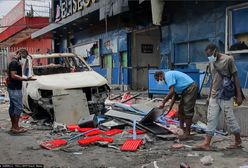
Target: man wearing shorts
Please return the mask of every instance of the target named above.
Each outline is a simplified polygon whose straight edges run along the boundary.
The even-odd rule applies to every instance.
[[[169,88],[169,92],[162,102],[162,103],[159,108],[163,108],[166,102],[170,99],[172,99],[172,102],[170,108],[171,109],[175,101],[175,98],[176,94],[181,96],[181,98],[179,106],[179,111],[178,111],[180,123],[180,128],[184,130],[184,135],[178,138],[182,139],[186,139],[190,137],[190,132],[192,121],[192,120],[194,113],[194,108],[197,97],[197,93],[198,89],[197,86],[190,76],[184,73],[179,71],[172,70],[164,73],[163,71],[157,71],[154,76],[156,80],[160,83],[161,83],[165,82]],[[184,127],[184,124],[186,124],[186,127]]]
[[[8,71],[8,81],[7,88],[9,95],[10,103],[9,110],[9,114],[11,121],[12,126],[10,130],[13,133],[21,133],[26,131],[24,128],[19,126],[19,119],[21,114],[23,110],[22,95],[22,81],[28,80],[29,78],[22,77],[22,67],[20,63],[20,59],[22,58],[26,58],[28,55],[28,53],[26,49],[21,49],[17,51],[15,56],[14,56],[9,64]]]

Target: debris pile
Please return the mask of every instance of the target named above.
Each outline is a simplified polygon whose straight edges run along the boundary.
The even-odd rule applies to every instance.
[[[212,164],[213,164],[214,160],[210,155],[206,156],[205,156],[202,158],[200,160],[203,165],[208,166]]]
[[[136,101],[131,101],[132,99],[137,98],[137,95],[132,96],[126,93],[124,98],[120,95],[111,100],[109,98],[106,102],[106,112],[102,114],[92,114],[88,113],[76,123],[66,124],[54,122],[50,127],[52,129],[51,136],[40,143],[40,146],[49,150],[70,148],[71,144],[83,147],[87,147],[93,145],[97,145],[101,147],[107,147],[121,151],[136,151],[140,148],[145,148],[146,144],[152,144],[156,138],[167,140],[174,140],[174,144],[170,148],[178,150],[178,149],[185,148],[192,149],[192,146],[181,143],[178,139],[185,132],[179,128],[179,122],[177,119],[177,110],[173,108],[169,111],[157,108],[151,105],[151,101],[144,102],[139,104],[133,103]],[[192,129],[199,133],[204,133],[206,129],[206,124],[198,122],[192,125]],[[35,121],[30,121],[29,116],[22,116],[23,120],[31,124],[36,125],[40,122],[34,124]],[[216,134],[222,135],[226,135],[226,133],[221,131],[216,131]],[[113,100],[118,99],[117,102]]]
[[[135,151],[147,143],[153,143],[153,139],[151,135],[156,135],[153,137],[161,137],[166,138],[166,136],[170,137],[174,134],[173,139],[178,138],[176,137],[184,132],[178,127],[178,121],[171,119],[176,116],[176,111],[177,110],[173,109],[166,114],[162,109],[155,108],[151,106],[147,105],[150,101],[146,104],[136,104],[131,102],[132,99],[136,98],[139,94],[132,96],[128,94],[130,93],[125,93],[123,97],[118,95],[118,101],[111,101],[111,103],[107,104],[107,110],[104,114],[94,115],[80,120],[78,124],[68,124],[60,130],[69,135],[65,138],[58,138],[58,137],[41,142],[41,147],[51,150],[52,149],[64,147],[74,142],[78,145],[83,147],[95,144],[96,145],[113,148],[122,151]],[[53,131],[57,130],[58,133],[58,123],[55,122],[53,125]]]

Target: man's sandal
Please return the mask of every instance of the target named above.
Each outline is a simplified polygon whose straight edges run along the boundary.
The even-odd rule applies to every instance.
[[[18,134],[27,132],[27,129],[23,128],[19,128],[21,129],[11,129],[10,132],[14,134]]]
[[[233,144],[229,146],[225,149],[239,149],[243,148],[241,144]]]

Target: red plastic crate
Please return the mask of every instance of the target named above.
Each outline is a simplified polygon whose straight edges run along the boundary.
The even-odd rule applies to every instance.
[[[93,129],[95,128],[79,128],[81,127],[77,128],[78,132],[85,132]]]
[[[142,139],[138,139],[134,140],[132,139],[127,139],[121,147],[121,151],[136,151],[143,143]]]
[[[95,135],[104,134],[104,131],[100,130],[95,130],[93,131],[92,131],[84,135],[85,136],[91,136]]]
[[[172,124],[176,124],[175,121],[169,119],[165,121],[169,122],[168,123]]]
[[[106,138],[102,137],[103,138],[99,141],[103,141],[111,143],[113,142],[113,138],[107,137]]]
[[[137,135],[142,134],[146,133],[145,132],[145,131],[137,129],[136,128],[136,133]],[[131,129],[127,131],[128,133],[133,134],[133,130]]]
[[[88,145],[94,142],[98,141],[102,139],[102,137],[98,136],[93,136],[91,137],[86,138],[79,140],[78,139],[78,143],[83,146],[86,145]]]
[[[54,139],[56,140],[46,141],[40,144],[43,148],[50,150],[56,148],[67,144],[67,141],[63,139]]]
[[[83,138],[85,139],[78,140],[78,143],[83,146],[86,145],[88,145],[95,142],[99,141],[103,141],[111,143],[113,142],[113,139],[111,138],[106,138],[99,136],[91,136],[93,137]]]
[[[177,112],[176,109],[173,109],[171,110],[167,113],[165,117],[167,118],[171,118],[175,116]]]
[[[75,129],[81,128],[76,124],[71,124],[66,126],[68,130],[73,131],[75,131]]]
[[[110,129],[112,130],[105,131],[105,133],[103,134],[110,136],[112,136],[123,132],[123,130],[119,129]]]

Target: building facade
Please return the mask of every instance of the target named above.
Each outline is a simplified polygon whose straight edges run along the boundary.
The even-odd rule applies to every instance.
[[[1,19],[0,34],[0,62],[1,60],[0,69],[0,75],[3,75],[3,71],[7,70],[7,65],[9,60],[15,53],[19,48],[25,48],[31,53],[46,53],[51,50],[52,45],[52,41],[49,37],[44,37],[35,39],[31,39],[31,34],[36,31],[48,25],[50,16],[50,2],[46,0],[44,1],[40,1],[20,0],[20,2],[12,9]]]
[[[212,42],[218,45],[223,53],[232,54],[236,62],[241,80],[241,87],[247,88],[248,66],[247,62],[248,48],[248,28],[246,20],[248,19],[248,5],[246,1],[184,1],[165,1],[164,9],[162,15],[161,26],[156,26],[152,24],[152,16],[154,15],[150,1],[107,0],[90,0],[86,1],[78,0],[54,0],[52,4],[52,23],[40,30],[32,34],[32,38],[49,37],[53,38],[53,45],[55,52],[73,52],[80,56],[84,57],[93,69],[108,79],[109,83],[113,85],[128,87],[137,90],[144,90],[148,88],[148,69],[155,68],[166,69],[173,65],[177,67],[186,69],[197,68],[204,71],[207,65],[208,61],[205,55],[204,50],[208,43]]]

